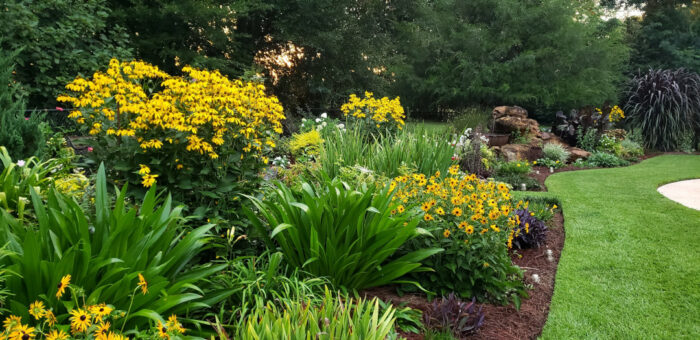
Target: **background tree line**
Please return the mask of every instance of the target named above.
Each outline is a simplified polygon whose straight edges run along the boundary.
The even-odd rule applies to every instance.
[[[382,95],[400,96],[414,117],[479,105],[520,105],[535,111],[546,113],[617,100],[625,83],[638,69],[683,67],[700,72],[700,1],[642,0],[615,1],[571,0],[265,0],[9,0],[0,6],[2,50],[17,51],[15,80],[28,98],[29,108],[52,107],[63,85],[77,74],[90,74],[113,57],[143,59],[175,75],[184,64],[219,70],[233,77],[262,75],[289,111],[298,108],[336,108],[351,94],[370,90]],[[631,5],[644,10],[643,18],[609,19],[612,10]]]

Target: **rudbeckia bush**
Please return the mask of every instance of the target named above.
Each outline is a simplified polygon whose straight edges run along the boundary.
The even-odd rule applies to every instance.
[[[396,177],[389,186],[394,193],[394,202],[401,205],[392,213],[399,215],[420,212],[421,227],[429,231],[433,237],[423,237],[409,243],[409,250],[430,247],[440,247],[446,250],[422,261],[425,266],[434,269],[430,272],[413,276],[421,285],[440,295],[446,295],[452,292],[466,298],[475,296],[481,300],[505,302],[510,298],[518,305],[521,296],[525,296],[521,270],[511,262],[508,252],[515,236],[515,227],[520,223],[513,211],[523,203],[514,204],[509,189],[505,184],[482,180],[473,175],[464,175],[456,165],[451,167],[446,175],[438,172],[429,177],[423,174],[415,174]]]
[[[75,109],[69,116],[82,126],[95,140],[94,151],[89,154],[96,161],[105,163],[114,172],[110,178],[129,181],[136,187],[150,187],[156,182],[167,186],[173,193],[175,199],[187,203],[205,204],[218,203],[222,205],[236,193],[248,189],[257,177],[257,170],[267,163],[266,154],[275,146],[277,137],[282,131],[283,109],[277,98],[266,94],[264,84],[231,80],[217,71],[200,70],[187,66],[182,69],[183,76],[171,76],[152,65],[140,61],[122,62],[112,59],[106,72],[97,71],[89,79],[78,77],[65,87],[72,94],[59,96],[58,100],[72,105]]]

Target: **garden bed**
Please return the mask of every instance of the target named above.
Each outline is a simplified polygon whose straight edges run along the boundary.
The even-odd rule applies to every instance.
[[[557,212],[551,222],[545,245],[534,249],[519,250],[512,253],[513,262],[525,270],[525,282],[533,286],[533,289],[528,291],[530,297],[522,301],[520,310],[516,310],[512,305],[505,306],[486,304],[481,305],[485,315],[484,323],[477,333],[466,338],[471,339],[537,339],[547,319],[558,264],[565,237],[563,213]],[[384,301],[392,301],[396,306],[405,302],[409,307],[425,311],[430,303],[424,295],[410,294],[399,296],[396,292],[395,287],[389,286],[370,289],[363,292],[366,297],[377,297]],[[408,339],[424,339],[422,334],[407,334],[401,334]],[[539,278],[539,284],[534,282],[533,274],[537,274]],[[551,250],[551,257],[553,261],[548,260],[547,250]]]

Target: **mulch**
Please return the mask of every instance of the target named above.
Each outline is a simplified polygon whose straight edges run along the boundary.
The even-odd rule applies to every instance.
[[[523,299],[520,310],[516,310],[512,305],[506,306],[486,304],[481,304],[485,317],[483,326],[477,332],[465,339],[536,339],[540,334],[547,319],[550,303],[553,292],[557,266],[564,243],[565,233],[563,226],[563,215],[559,211],[550,223],[546,243],[539,248],[514,251],[511,256],[514,263],[521,267],[525,272],[525,283],[532,285],[533,289],[528,291],[529,299]],[[370,289],[363,292],[365,297],[370,298],[377,297],[384,301],[391,301],[395,306],[404,303],[414,309],[426,310],[430,303],[424,295],[410,294],[399,296],[394,287],[389,286]],[[425,337],[421,334],[404,334],[402,336],[410,340],[421,340]],[[538,275],[539,282],[535,282],[533,278],[534,273]],[[550,249],[551,255],[547,254]]]

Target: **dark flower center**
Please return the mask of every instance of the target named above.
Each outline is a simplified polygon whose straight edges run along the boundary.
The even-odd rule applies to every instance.
[[[104,308],[101,308],[99,309],[100,313],[104,312]]]
[[[59,290],[62,286],[62,282],[60,282],[57,287]]]
[[[161,331],[163,332],[161,333],[167,333],[167,328],[166,327],[162,327]]]
[[[26,340],[30,339],[30,336],[29,335],[25,333],[24,335],[23,333],[22,340]]]
[[[85,315],[81,315],[80,318],[81,321],[85,321],[86,317]]]

